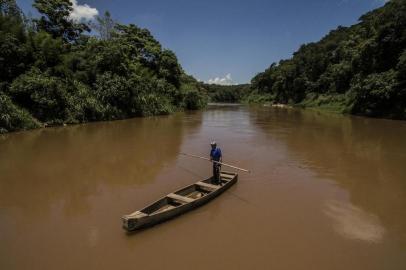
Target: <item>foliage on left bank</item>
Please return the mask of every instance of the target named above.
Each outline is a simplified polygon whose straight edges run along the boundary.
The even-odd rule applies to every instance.
[[[69,16],[72,11],[72,3],[68,0],[34,0],[34,6],[41,14],[40,18],[30,19],[23,14],[14,0],[0,0],[0,133],[34,128],[42,126],[78,123],[93,121],[122,119],[132,117],[165,114],[184,109],[199,109],[207,103],[205,89],[192,77],[185,73],[178,62],[176,55],[171,51],[163,48],[147,29],[140,28],[133,24],[126,25],[115,22],[107,11],[94,22],[73,21]]]

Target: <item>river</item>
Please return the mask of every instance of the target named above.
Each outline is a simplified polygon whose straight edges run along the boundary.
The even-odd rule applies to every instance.
[[[144,118],[61,127],[7,134],[0,137],[0,269],[8,270],[19,269],[41,270],[86,269],[305,269],[357,269],[406,269],[406,122],[338,115],[306,110],[260,107],[228,106],[211,106],[204,111],[180,113],[168,116]],[[127,234],[121,227],[121,216],[130,213],[183,186],[210,176],[211,168],[208,162],[178,155],[183,152],[207,156],[210,149],[209,143],[214,138],[222,149],[224,162],[252,170],[251,174],[239,172],[239,182],[221,196],[200,208],[167,222],[133,234]]]

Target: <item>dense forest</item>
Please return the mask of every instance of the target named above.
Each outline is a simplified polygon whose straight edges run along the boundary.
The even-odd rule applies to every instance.
[[[219,102],[238,103],[245,99],[251,91],[249,84],[232,85],[228,85],[208,84],[202,83],[201,87],[206,89],[210,102]]]
[[[34,0],[34,6],[42,16],[33,19],[27,18],[21,11],[14,0],[0,0],[0,133],[44,126],[86,122],[91,121],[120,119],[137,116],[164,114],[183,109],[198,109],[206,104],[207,95],[198,82],[192,77],[185,74],[172,51],[163,48],[147,29],[142,29],[132,24],[126,25],[116,22],[108,12],[91,23],[79,22],[69,18],[73,4],[68,0]]]
[[[212,85],[199,82],[184,72],[173,52],[163,48],[147,29],[142,29],[133,24],[125,25],[115,21],[108,12],[96,18],[94,22],[75,21],[69,16],[72,11],[72,3],[68,0],[34,0],[34,6],[40,14],[39,18],[26,18],[14,0],[0,0],[0,133],[44,126],[80,123],[91,121],[122,119],[132,117],[165,114],[184,109],[198,109],[204,107],[208,100],[215,102],[269,102],[321,108],[334,111],[376,117],[406,119],[406,0],[391,0],[383,7],[362,15],[357,24],[350,27],[339,27],[332,31],[318,42],[302,45],[292,58],[275,63],[252,79],[251,84],[226,86]]]
[[[304,45],[288,60],[282,60],[278,64],[274,63],[267,69],[253,78],[251,82],[252,93],[249,99],[274,102],[320,107],[330,110],[368,116],[406,119],[406,0],[391,0],[383,7],[372,11],[364,15],[359,19],[359,23],[350,27],[338,27],[318,42]]]

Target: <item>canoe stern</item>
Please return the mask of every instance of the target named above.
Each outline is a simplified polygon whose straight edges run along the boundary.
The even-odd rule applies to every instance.
[[[131,214],[122,216],[122,220],[123,224],[122,223],[123,228],[129,231],[135,230],[136,229],[142,226],[145,220],[148,216],[148,215],[139,211],[138,211]]]

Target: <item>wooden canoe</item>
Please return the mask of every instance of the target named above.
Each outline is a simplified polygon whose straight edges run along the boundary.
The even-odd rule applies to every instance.
[[[201,181],[185,187],[167,195],[163,198],[138,211],[122,217],[123,224],[123,228],[128,231],[132,231],[143,228],[148,227],[167,220],[191,210],[200,206],[206,203],[219,195],[235,183],[238,181],[238,174],[229,172],[221,172],[221,185],[215,185],[211,183],[212,178]]]

